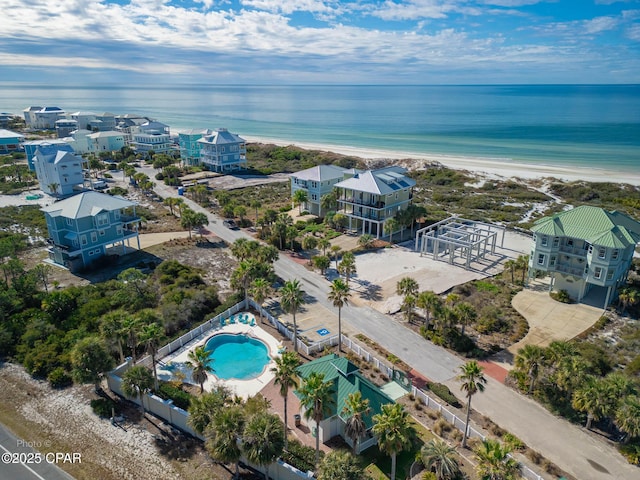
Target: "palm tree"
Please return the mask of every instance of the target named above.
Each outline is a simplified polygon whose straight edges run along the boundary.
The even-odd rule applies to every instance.
[[[465,327],[473,322],[477,317],[477,313],[474,307],[470,303],[466,302],[463,302],[455,306],[458,321],[461,326],[461,335],[465,335]]]
[[[242,451],[239,441],[243,433],[245,422],[245,418],[242,406],[237,405],[229,408],[221,409],[212,419],[206,430],[207,438],[205,445],[212,457],[219,462],[235,464],[235,470],[234,479],[239,478],[239,462],[242,456]]]
[[[121,386],[124,394],[129,397],[137,397],[139,400],[144,414],[145,412],[143,396],[150,391],[153,386],[154,379],[150,371],[145,367],[141,365],[137,366],[133,366],[124,373]]]
[[[372,248],[373,245],[375,241],[375,238],[370,234],[366,234],[361,235],[358,240],[358,245],[363,248],[366,249]]]
[[[401,307],[401,309],[404,313],[406,321],[411,324],[414,312],[414,309],[416,305],[416,296],[413,294],[408,294],[404,296],[404,298]]]
[[[518,350],[515,360],[515,368],[526,374],[529,380],[529,386],[528,393],[531,394],[534,390],[534,386],[540,374],[540,370],[543,365],[545,351],[542,347],[535,345],[526,345],[526,346]]]
[[[384,224],[384,233],[388,234],[389,240],[391,243],[392,241],[392,237],[393,233],[397,231],[399,227],[399,225],[398,221],[394,218],[388,218]]]
[[[251,296],[257,304],[261,306],[266,299],[268,298],[272,291],[271,285],[269,281],[263,278],[256,278],[251,284],[249,292]],[[260,318],[261,324],[263,321],[262,310],[260,310]]]
[[[322,249],[324,257],[325,255],[326,257],[327,249],[331,248],[331,244],[328,239],[323,237],[318,240],[317,247],[321,249]]]
[[[298,391],[301,406],[305,408],[304,415],[306,419],[313,419],[316,425],[316,449],[315,464],[318,465],[320,447],[319,449],[320,430],[319,432],[320,423],[331,410],[335,402],[334,398],[335,392],[333,388],[333,382],[328,381],[324,382],[324,374],[313,372],[304,380],[302,386]]]
[[[324,275],[327,269],[330,267],[331,261],[329,257],[324,255],[316,255],[318,256],[314,256],[312,260],[315,267],[319,269],[321,271],[321,275]]]
[[[465,449],[468,434],[471,406],[471,397],[478,392],[483,392],[487,381],[483,374],[483,368],[475,361],[470,361],[460,367],[461,372],[458,376],[457,379],[462,382],[461,390],[466,392],[467,402],[467,406],[465,428],[462,445]]]
[[[430,323],[430,319],[431,313],[437,311],[441,307],[442,303],[441,299],[438,295],[431,291],[423,291],[418,294],[416,301],[416,305],[424,310],[425,328],[428,330]]]
[[[100,322],[100,333],[110,346],[110,347],[118,352],[120,363],[124,363],[125,360],[124,355],[122,341],[123,343],[122,322],[126,315],[123,310],[116,310],[103,315]]]
[[[293,318],[293,332],[294,350],[298,352],[296,314],[300,306],[305,303],[304,296],[305,292],[301,289],[299,280],[295,279],[284,282],[284,286],[280,289],[281,298],[280,302],[283,310],[288,313],[291,313]]]
[[[330,249],[330,253],[333,258],[335,262],[335,266],[336,272],[338,269],[338,259],[342,251],[341,247],[337,245],[332,245]]]
[[[320,201],[321,213],[333,210],[335,210],[337,206],[337,195],[335,191],[332,191],[320,197]],[[323,215],[318,215],[321,216]]]
[[[141,327],[141,323],[139,319],[135,317],[129,316],[125,316],[122,321],[122,334],[125,336],[127,345],[130,349],[134,365],[137,361],[136,348],[139,343],[138,338],[139,331]]]
[[[380,450],[391,456],[391,474],[390,479],[395,480],[397,454],[405,449],[410,448],[416,436],[416,432],[414,427],[407,412],[401,403],[390,404],[382,405],[380,413],[373,416],[373,420],[374,424],[372,428],[373,433],[377,437]]]
[[[620,430],[627,434],[625,439],[625,443],[629,441],[632,438],[640,436],[640,397],[633,395],[628,395],[621,401],[620,405],[615,414],[615,422]]]
[[[528,270],[529,256],[530,255],[520,255],[516,260],[516,268],[521,269],[522,271],[522,283],[524,286],[526,274]]]
[[[597,421],[605,417],[612,412],[612,406],[617,399],[611,398],[611,391],[607,388],[606,383],[603,379],[592,377],[587,377],[582,386],[577,389],[573,394],[572,399],[572,406],[577,410],[587,414],[587,418],[585,428],[590,430],[593,420]]]
[[[636,288],[627,287],[620,290],[618,298],[618,303],[622,308],[621,313],[624,314],[627,308],[636,304],[640,301],[640,294]]]
[[[255,223],[253,224],[257,225],[258,221],[258,210],[262,207],[262,203],[259,200],[255,199],[257,200],[252,200],[249,207],[254,209],[255,217]]]
[[[425,467],[436,475],[437,480],[452,480],[458,477],[461,471],[457,458],[457,454],[456,450],[445,442],[434,438],[422,447],[420,453],[420,458]]]
[[[365,473],[356,458],[346,450],[333,450],[323,458],[318,469],[317,480],[365,480],[369,478]]]
[[[417,295],[419,286],[416,280],[410,277],[405,277],[397,282],[397,286],[396,290],[397,294],[405,296],[410,294],[413,295]]]
[[[292,199],[293,203],[299,207],[299,213],[302,213],[302,205],[307,202],[308,198],[308,194],[305,190],[299,189],[294,192]]]
[[[506,261],[504,265],[505,269],[509,269],[511,274],[511,283],[515,285],[515,275],[516,261],[512,259]]]
[[[57,196],[58,190],[58,189],[60,186],[60,184],[53,182],[55,183],[50,183],[48,186],[49,190],[53,193],[54,196]]]
[[[280,356],[275,359],[276,366],[270,369],[275,374],[274,383],[280,386],[279,394],[283,397],[284,405],[284,423],[285,427],[284,440],[284,448],[287,449],[287,433],[288,429],[287,416],[287,401],[289,389],[298,387],[298,377],[297,368],[301,363],[296,353],[292,352],[285,352]]]
[[[246,424],[243,433],[243,445],[242,449],[248,460],[253,463],[265,467],[265,479],[269,480],[269,465],[275,461],[283,452],[284,425],[276,414],[262,413],[253,416]]]
[[[209,373],[214,373],[215,371],[211,365],[213,361],[204,345],[202,345],[189,352],[188,356],[188,360],[186,363],[192,370],[192,380],[200,385],[200,393],[204,393],[204,383],[207,379]]]
[[[187,422],[194,430],[200,434],[204,434],[207,427],[212,421],[219,411],[230,405],[233,399],[231,392],[227,387],[220,385],[216,385],[211,392],[207,392],[198,397],[192,396],[190,400],[190,405],[188,409],[189,414]]]
[[[342,333],[341,324],[341,311],[344,305],[348,305],[348,301],[351,295],[347,284],[342,279],[338,278],[332,282],[328,296],[328,300],[331,301],[334,307],[338,308],[338,330],[339,328],[338,337],[338,342],[339,352],[342,352],[341,344]]]
[[[152,361],[152,366],[154,378],[154,388],[158,390],[158,380],[156,366],[156,355],[161,342],[165,336],[164,329],[159,324],[154,322],[143,326],[141,329],[139,338],[140,344],[144,344],[147,352],[151,357]]]
[[[348,287],[350,278],[356,273],[356,269],[355,256],[352,252],[345,252],[342,256],[338,271],[345,276],[345,280]]]
[[[358,450],[358,445],[359,441],[365,434],[367,429],[364,417],[368,416],[371,411],[369,399],[363,399],[360,390],[349,394],[345,400],[345,404],[342,411],[342,418],[346,417],[345,426],[345,433],[351,440],[353,444],[353,454],[357,456]]]
[[[475,453],[477,457],[478,463],[476,470],[479,476],[484,480],[516,480],[519,476],[519,465],[517,461],[510,456],[510,449],[502,445],[497,441],[488,439],[483,441]]]

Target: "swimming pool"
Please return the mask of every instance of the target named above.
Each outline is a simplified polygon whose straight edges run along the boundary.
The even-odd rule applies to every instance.
[[[221,379],[227,380],[231,379],[248,380],[259,376],[271,360],[269,356],[267,346],[261,341],[244,335],[226,334],[219,334],[212,337],[206,342],[205,347],[210,353],[215,376]]]

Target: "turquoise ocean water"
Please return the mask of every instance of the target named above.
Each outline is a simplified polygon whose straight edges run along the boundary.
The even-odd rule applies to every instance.
[[[499,159],[505,162],[533,163],[569,167],[595,167],[615,171],[640,173],[640,85],[392,86],[246,86],[99,87],[57,87],[0,85],[0,111],[19,113],[30,105],[56,105],[69,112],[84,111],[144,114],[168,124],[175,130],[225,127],[236,134],[292,142],[310,143],[423,154],[433,153]]]

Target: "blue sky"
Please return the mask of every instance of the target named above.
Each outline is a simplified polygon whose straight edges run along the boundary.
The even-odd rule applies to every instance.
[[[567,83],[640,83],[640,0],[176,0],[3,0],[0,34],[0,81],[46,84],[120,84],[130,82],[224,84],[303,84],[308,83],[419,84]]]

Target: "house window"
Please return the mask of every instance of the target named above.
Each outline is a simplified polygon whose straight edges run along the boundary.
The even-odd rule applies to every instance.
[[[600,267],[595,267],[594,272],[594,278],[599,279],[601,278],[602,274],[602,268]]]
[[[588,253],[591,254],[593,253],[593,247],[592,245],[588,245]]]
[[[612,260],[617,260],[619,256],[619,250],[615,249],[612,253]]]
[[[544,265],[545,261],[545,255],[543,254],[539,254],[538,257],[537,263],[540,265]]]
[[[568,247],[573,247],[574,243],[573,239],[567,239],[567,242],[566,243]]]
[[[91,232],[91,242],[93,243],[97,242],[97,233],[95,232]]]
[[[604,259],[606,256],[606,248],[602,247],[599,247],[598,254],[598,258],[600,259]]]
[[[555,266],[556,262],[556,256],[551,256],[550,259],[550,266]]]
[[[99,226],[103,226],[108,225],[109,222],[107,213],[102,213],[104,214],[99,214],[97,217],[97,225]]]
[[[122,228],[123,227],[119,225],[117,226],[116,227],[116,231],[117,235],[122,235],[123,231]]]
[[[92,250],[88,252],[89,257],[90,256],[93,256],[94,255],[94,251]]]
[[[81,238],[81,245],[87,245],[88,242],[87,239],[86,235],[82,235]]]
[[[546,236],[542,236],[541,241],[541,246],[545,246],[544,247],[548,246],[548,237]]]
[[[553,247],[558,247],[559,245],[559,237],[554,237],[553,242]]]
[[[612,270],[608,270],[607,273],[607,280],[611,280],[613,279],[614,271]]]
[[[116,220],[120,219],[121,214],[120,210],[115,210],[114,212],[114,216]]]
[[[99,230],[99,235],[101,236],[105,236],[105,230]]]
[[[71,218],[66,218],[66,224],[69,225],[73,225],[73,219]]]

